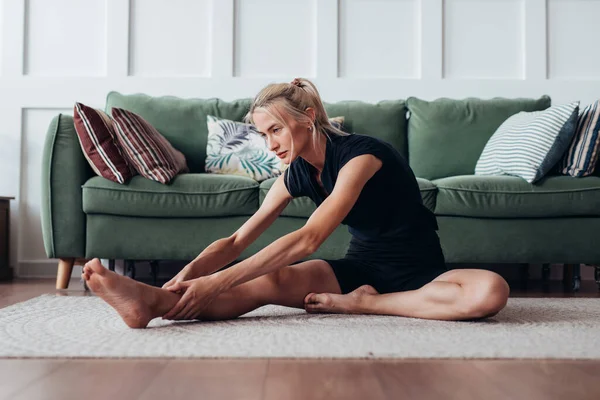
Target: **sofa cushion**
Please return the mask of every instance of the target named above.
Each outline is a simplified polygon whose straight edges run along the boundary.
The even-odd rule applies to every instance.
[[[78,102],[74,105],[74,125],[82,151],[88,162],[96,174],[112,181],[119,183],[126,183],[131,177],[137,173],[133,167],[127,161],[123,153],[118,144],[117,135],[112,119],[105,113],[101,110],[95,109]]]
[[[207,154],[205,164],[205,171],[210,173],[225,174],[230,174],[248,177],[260,182],[280,175],[288,167],[282,160],[277,157],[275,153],[269,149],[267,141],[258,131],[254,125],[216,117],[207,115],[208,135]],[[338,129],[343,129],[344,116],[329,118],[330,123]]]
[[[437,198],[438,189],[436,185],[432,182],[423,178],[416,177],[416,179],[419,186],[420,192],[422,197],[423,203],[429,210],[434,211],[435,209]]]
[[[153,217],[214,217],[240,215],[252,215],[258,208],[258,183],[252,179],[233,175],[215,175],[204,173],[200,174],[184,174],[176,176],[170,184],[166,185],[138,176],[133,177],[128,185],[121,185],[100,177],[91,178],[82,186],[83,196],[83,211],[88,214],[108,214],[126,216]]]
[[[407,100],[407,106],[410,113],[408,124],[408,135],[409,163],[416,176],[428,179],[435,179],[452,176],[473,174],[477,162],[487,142],[500,125],[510,116],[522,111],[537,111],[549,108],[551,101],[547,95],[537,99],[514,99],[496,98],[487,100],[472,98],[457,100],[444,98],[433,101],[425,101],[412,97]]]
[[[274,152],[270,151],[265,140],[253,125],[216,117],[207,115],[208,134],[207,155],[205,163],[205,171],[209,173],[224,174],[230,174],[248,177],[259,182],[280,175],[285,166],[282,160],[278,158]]]
[[[549,176],[541,180],[536,184],[530,184],[518,177],[508,176],[492,176],[484,177],[471,175],[445,178],[432,181],[438,188],[435,211],[436,215],[443,215],[473,217],[508,218],[543,218],[577,216],[600,216],[600,177],[575,178],[563,176]]]
[[[574,137],[568,149],[559,163],[558,168],[559,173],[576,177],[580,177],[592,175],[596,167],[600,153],[600,99],[584,108],[578,119],[578,126]]]
[[[113,91],[107,95],[106,104],[106,111],[110,113],[113,107],[127,109],[141,116],[162,134],[171,144],[185,155],[190,172],[196,173],[204,172],[208,132],[207,122],[207,115],[213,115],[217,117],[240,121],[249,109],[251,99],[245,99],[228,102],[218,99],[185,99],[172,96],[154,97],[143,94],[126,95]]]
[[[299,197],[293,199],[290,203],[284,210],[281,215],[283,216],[308,218],[316,209],[315,203],[308,197]],[[417,178],[424,205],[432,211],[434,211],[435,207],[437,188],[432,182],[421,178]],[[263,181],[260,185],[259,201],[261,206],[272,185],[273,185],[277,178],[270,178],[270,179]]]
[[[205,99],[189,99],[170,96],[154,97],[144,94],[125,95],[112,90],[107,96],[105,109],[108,113],[114,107],[124,108],[141,116],[153,126],[185,155],[191,172],[204,172],[208,132],[206,121],[208,115],[241,122],[250,107],[252,98],[240,99],[229,102],[217,98]],[[329,117],[344,116],[343,130],[377,137],[390,143],[407,157],[406,134],[407,130],[406,109],[404,100],[386,100],[374,104],[358,101],[345,101],[334,103],[323,103]]]
[[[118,140],[123,152],[130,165],[133,165],[136,171],[145,178],[165,184],[169,183],[178,173],[189,173],[185,157],[181,152],[176,149],[150,124],[142,117],[128,110],[113,107],[112,112]]]
[[[520,112],[510,117],[500,126],[487,143],[475,167],[475,175],[509,175],[521,177],[530,183],[536,183],[550,171],[564,155],[575,133],[579,111],[579,101],[551,107],[543,111],[529,112]]]
[[[404,157],[408,157],[407,136],[407,132],[406,105],[404,100],[386,100],[376,103],[368,103],[360,101],[343,101],[335,103],[323,103],[328,116],[344,116],[343,130],[347,132],[363,134],[379,138],[387,142],[399,151]]]

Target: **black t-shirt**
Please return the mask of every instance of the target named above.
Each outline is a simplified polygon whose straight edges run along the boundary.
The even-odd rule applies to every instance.
[[[300,157],[296,158],[284,172],[284,182],[290,194],[294,197],[309,196],[318,207],[333,190],[339,171],[350,159],[363,154],[371,154],[382,160],[382,166],[364,186],[355,204],[342,223],[348,226],[349,232],[355,237],[363,241],[380,240],[387,238],[398,238],[417,230],[438,230],[434,214],[424,206],[416,179],[405,158],[394,148],[386,142],[377,138],[360,134],[352,134],[348,136],[341,136],[330,134],[326,146],[325,164],[321,176],[321,181],[327,193],[324,193],[316,178],[317,170],[309,163]]]

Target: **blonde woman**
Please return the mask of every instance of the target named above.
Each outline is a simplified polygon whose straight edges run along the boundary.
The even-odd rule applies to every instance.
[[[296,78],[292,82],[268,85],[256,96],[246,117],[263,134],[269,148],[289,166],[276,180],[258,211],[231,236],[215,241],[161,288],[149,286],[106,270],[97,259],[86,264],[82,275],[91,290],[116,309],[127,325],[133,328],[143,328],[155,317],[172,320],[218,320],[235,318],[264,305],[273,304],[304,309],[308,312],[380,314],[442,320],[478,319],[495,315],[506,305],[509,291],[507,282],[496,273],[487,270],[465,269],[447,270],[438,236],[436,218],[423,204],[414,174],[401,154],[386,142],[369,136],[342,132],[331,125],[316,87],[309,80]],[[254,255],[226,269],[221,269],[232,262],[272,224],[292,199],[301,196],[309,196],[318,207],[303,227],[280,238]],[[347,225],[352,237],[346,257],[336,260],[317,259],[296,263],[315,252],[340,224]]]

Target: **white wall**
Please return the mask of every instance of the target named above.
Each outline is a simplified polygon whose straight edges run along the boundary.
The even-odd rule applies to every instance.
[[[535,97],[548,93],[556,103],[580,99],[584,105],[600,97],[600,52],[596,51],[600,28],[600,0],[201,0],[0,0],[0,195],[16,196],[12,206],[11,264],[20,276],[55,276],[55,262],[45,258],[40,226],[40,158],[48,121],[59,112],[71,113],[75,100],[102,108],[108,90],[188,97],[218,97],[228,100],[252,96],[264,85],[273,81],[288,81],[297,75],[314,79],[326,101],[353,99],[375,101],[416,96],[427,99],[442,97]]]

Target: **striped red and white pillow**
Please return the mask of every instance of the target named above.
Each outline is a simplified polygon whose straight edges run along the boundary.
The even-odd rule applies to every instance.
[[[582,177],[592,175],[597,165],[600,151],[600,99],[592,104],[588,105],[579,116],[578,123],[575,135],[568,149],[559,165],[559,171],[561,174],[568,175],[575,177]]]
[[[136,172],[129,164],[119,148],[112,120],[105,112],[85,105],[81,103],[77,102],[74,107],[74,125],[83,152],[90,165],[96,174],[112,181],[122,184],[126,183]]]
[[[138,173],[146,178],[165,184],[169,183],[178,173],[189,172],[184,155],[173,147],[152,125],[140,116],[130,111],[119,108],[112,108],[111,112],[114,122],[119,143],[127,159],[134,167]]]

